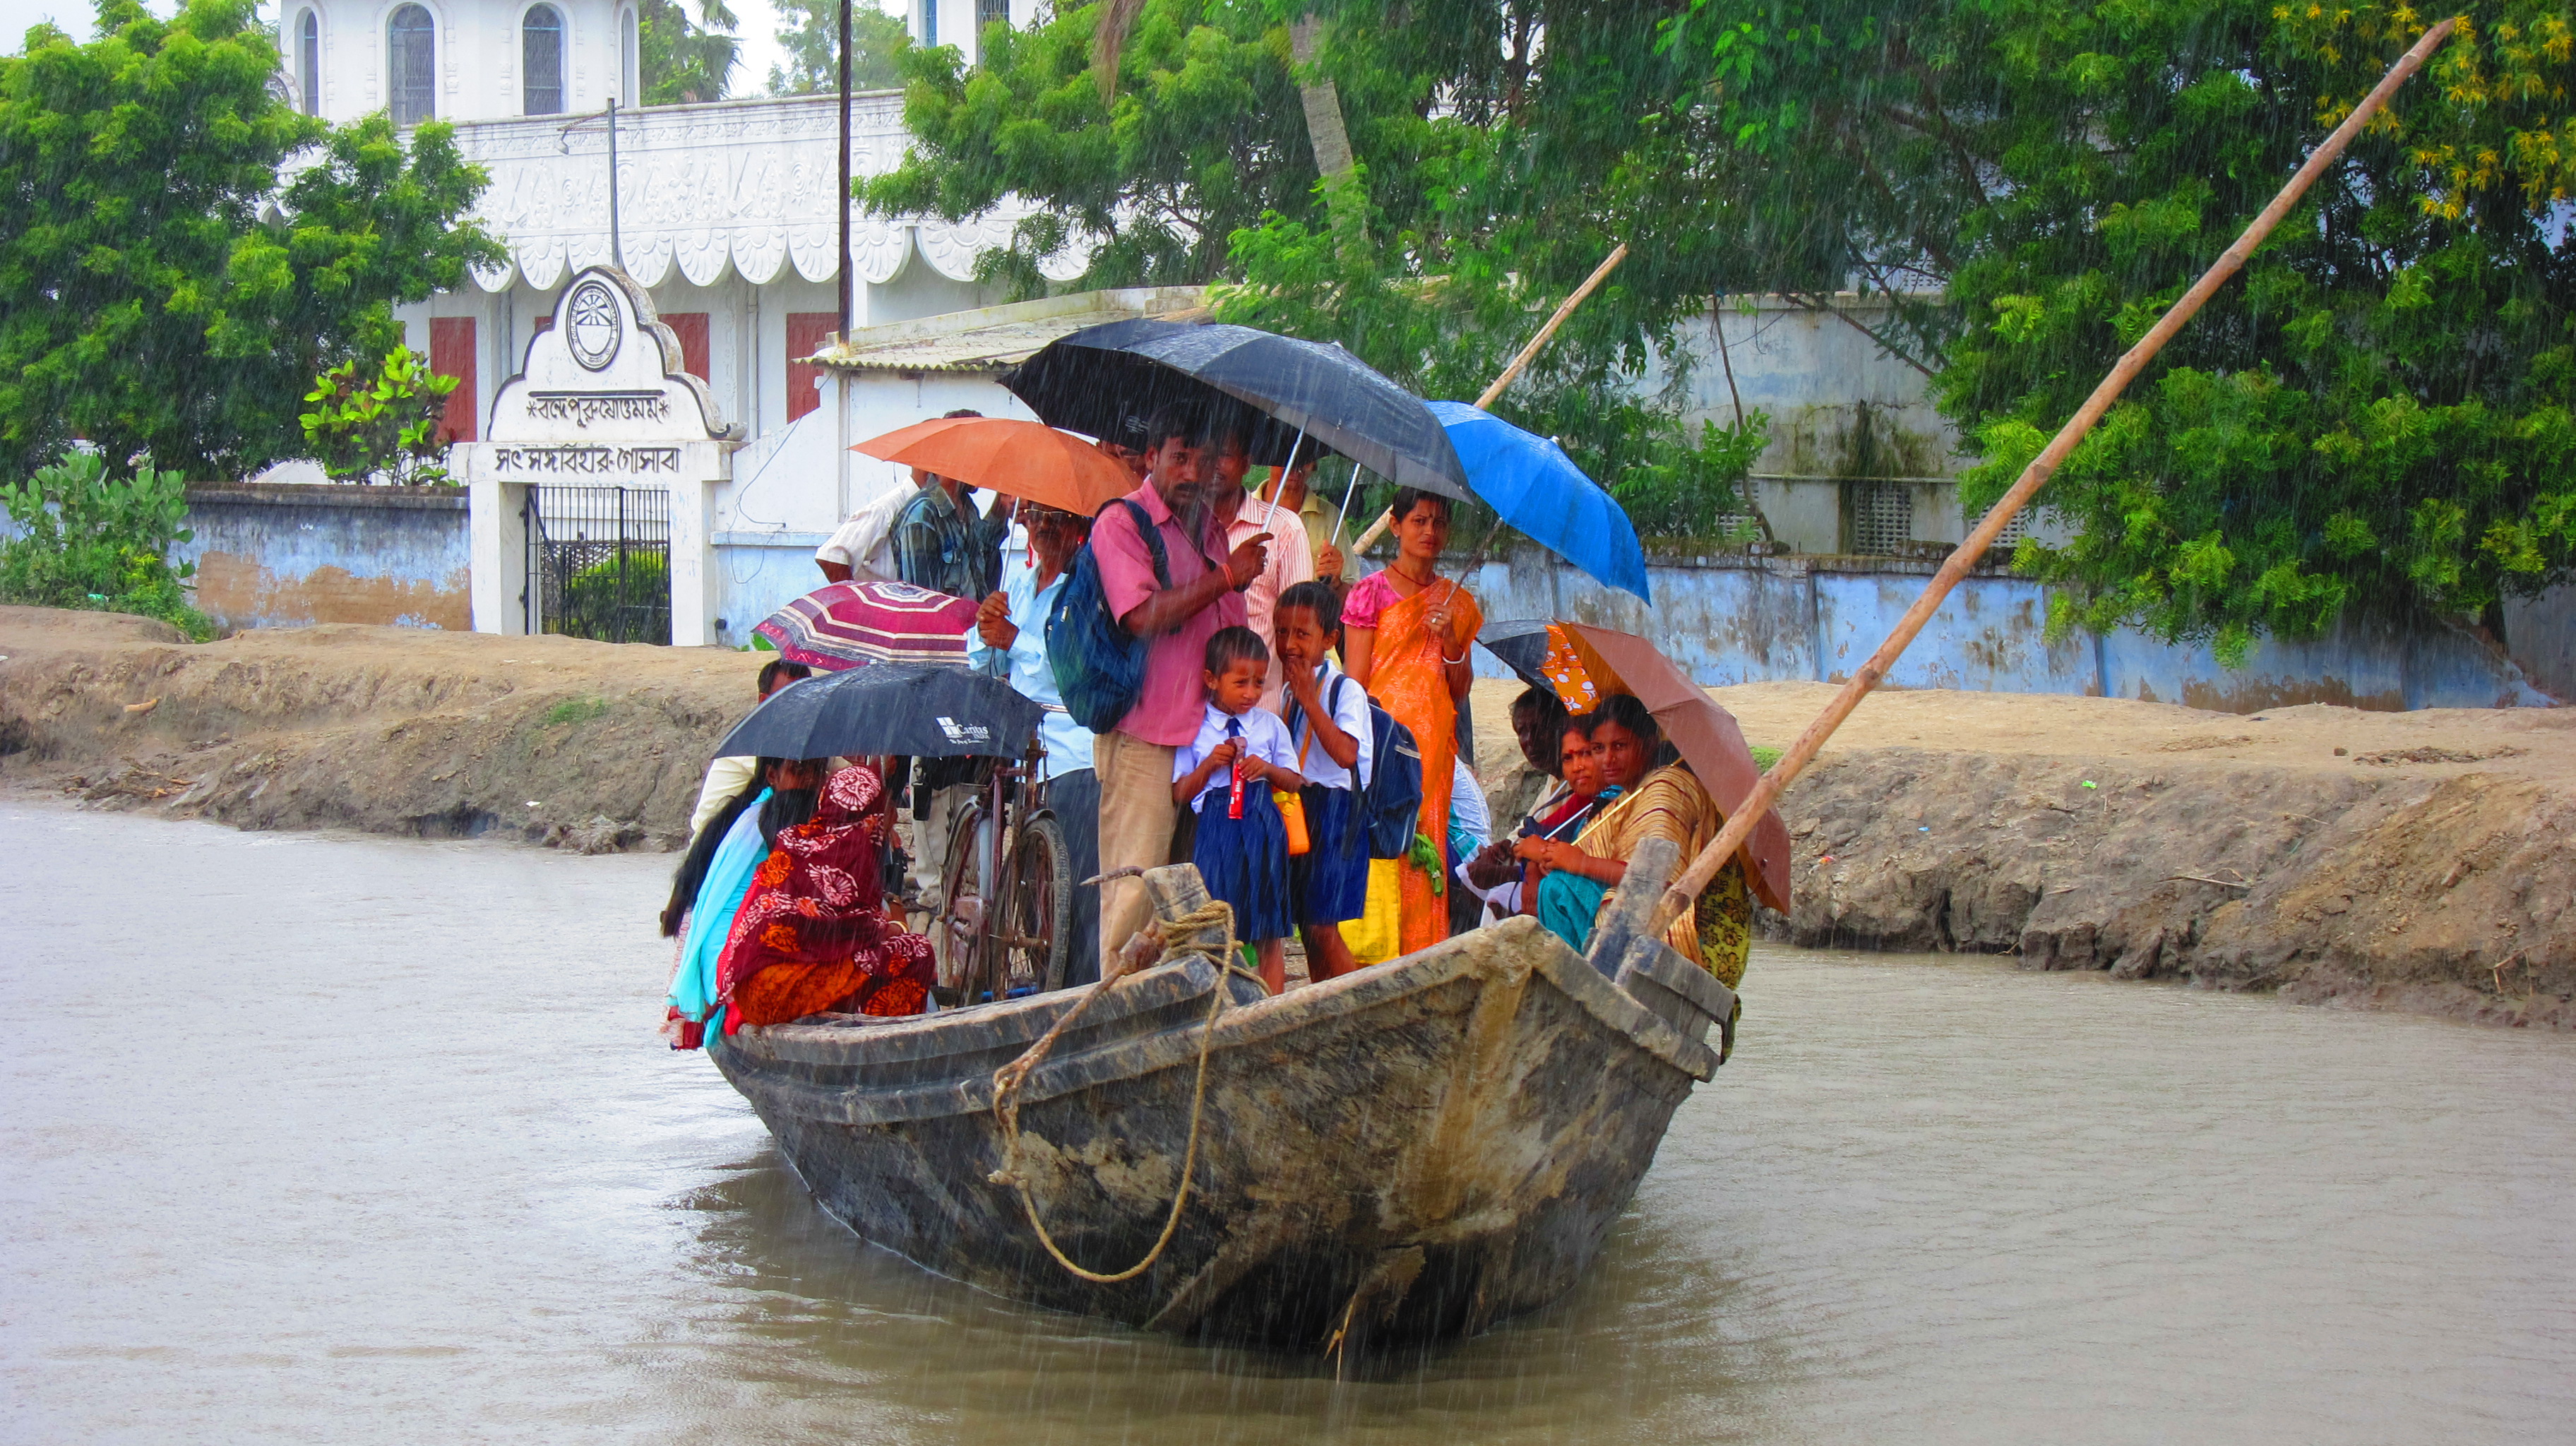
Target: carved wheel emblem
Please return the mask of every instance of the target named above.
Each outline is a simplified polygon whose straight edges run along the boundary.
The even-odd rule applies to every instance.
[[[621,342],[622,324],[618,305],[607,284],[593,279],[574,289],[567,310],[566,340],[574,359],[585,368],[596,372],[606,367],[616,356]]]

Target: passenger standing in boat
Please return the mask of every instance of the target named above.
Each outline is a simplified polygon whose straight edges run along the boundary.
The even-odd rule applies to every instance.
[[[873,769],[857,764],[834,772],[823,785],[812,821],[781,831],[774,851],[757,867],[717,968],[718,999],[727,1007],[723,1031],[782,1023],[833,1009],[888,1017],[922,1013],[936,976],[929,940],[908,930],[882,907],[881,862],[892,817],[880,776]]]
[[[969,665],[1004,676],[1015,690],[1040,705],[1041,779],[1045,806],[1053,811],[1065,833],[1073,879],[1086,880],[1098,872],[1097,836],[1099,785],[1093,765],[1093,733],[1074,722],[1064,705],[1047,655],[1046,622],[1064,586],[1071,560],[1087,538],[1092,520],[1071,512],[1025,503],[1019,511],[1029,538],[1030,566],[1005,568],[1003,588],[984,599],[979,609],[977,632],[969,650]],[[1065,978],[1070,985],[1098,980],[1098,889],[1076,887],[1069,920]]]
[[[1656,763],[1663,740],[1653,715],[1633,696],[1615,693],[1570,726],[1584,730],[1598,751],[1605,791],[1616,786],[1621,795],[1591,819],[1573,843],[1526,838],[1517,851],[1547,871],[1537,886],[1535,911],[1543,925],[1580,952],[1587,948],[1596,920],[1612,898],[1638,845],[1648,838],[1670,838],[1688,860],[1715,838],[1724,816],[1686,763]],[[1751,905],[1740,861],[1730,861],[1698,898],[1692,912],[1674,921],[1666,936],[1673,948],[1731,986],[1740,980],[1750,942]]]
[[[1199,494],[1208,477],[1211,426],[1203,411],[1177,403],[1157,411],[1146,430],[1149,471],[1144,484],[1126,498],[1159,536],[1168,586],[1157,579],[1157,570],[1131,507],[1112,502],[1095,520],[1091,544],[1109,609],[1131,635],[1151,639],[1137,701],[1113,728],[1094,739],[1094,765],[1101,794],[1097,831],[1103,873],[1168,864],[1178,812],[1171,787],[1175,754],[1196,735],[1205,708],[1202,676],[1207,643],[1222,627],[1243,625],[1242,591],[1267,565],[1267,550],[1257,539],[1228,550]],[[1130,876],[1101,884],[1099,951],[1104,960],[1147,923],[1151,911],[1141,878]]]
[[[1271,661],[1268,648],[1248,627],[1227,627],[1210,639],[1204,659],[1205,702],[1201,724],[1191,742],[1176,753],[1171,793],[1176,806],[1190,806],[1198,819],[1192,858],[1210,895],[1232,906],[1236,939],[1254,945],[1263,979],[1274,995],[1285,991],[1284,940],[1290,928],[1288,840],[1273,790],[1296,792],[1304,788],[1288,729],[1278,716],[1259,706]]]
[[[719,800],[715,813],[699,828],[674,875],[673,886],[659,921],[662,936],[681,938],[667,1005],[664,1032],[673,1035],[673,1049],[699,1048],[704,1028],[718,1007],[717,965],[756,867],[769,855],[781,830],[810,820],[828,760],[752,759],[751,781],[732,795]]]
[[[755,757],[745,755],[717,757],[708,767],[688,828],[692,839],[757,777]],[[778,689],[811,675],[808,666],[774,657],[759,669],[756,684],[758,701],[764,702]]]
[[[1224,529],[1223,542],[1228,549],[1256,538],[1265,542],[1268,556],[1263,569],[1243,590],[1247,627],[1266,643],[1273,637],[1273,618],[1278,601],[1291,587],[1314,578],[1313,560],[1304,527],[1294,514],[1266,502],[1253,499],[1243,486],[1249,467],[1247,428],[1239,413],[1221,427],[1208,494],[1217,525]],[[1283,711],[1282,670],[1275,657],[1261,704],[1275,713]]]
[[[1421,753],[1422,793],[1415,856],[1389,862],[1396,884],[1392,900],[1372,887],[1372,916],[1392,905],[1397,911],[1398,953],[1410,953],[1448,937],[1450,916],[1440,876],[1447,872],[1444,851],[1455,757],[1458,708],[1473,681],[1469,653],[1483,621],[1475,599],[1452,580],[1439,578],[1435,568],[1450,533],[1451,503],[1439,495],[1403,487],[1391,507],[1399,553],[1393,564],[1354,585],[1343,605],[1347,672],[1409,728]]]
[[[1330,584],[1306,580],[1290,588],[1279,598],[1273,630],[1288,698],[1286,720],[1297,749],[1296,769],[1307,780],[1301,796],[1309,842],[1308,852],[1290,859],[1290,897],[1311,980],[1329,979],[1358,968],[1339,926],[1365,912],[1369,859],[1359,800],[1369,781],[1370,710],[1367,693],[1332,663],[1331,651],[1342,641],[1338,598]]]
[[[1338,513],[1310,488],[1312,475],[1325,450],[1310,437],[1298,444],[1286,466],[1272,469],[1271,476],[1258,491],[1261,500],[1297,516],[1308,540],[1314,579],[1330,586],[1339,597],[1347,588],[1343,553],[1337,539]]]

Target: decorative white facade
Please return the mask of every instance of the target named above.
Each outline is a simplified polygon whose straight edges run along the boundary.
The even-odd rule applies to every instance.
[[[840,207],[852,212],[850,325],[860,329],[992,305],[1003,298],[973,279],[979,257],[1006,239],[1020,212],[963,224],[861,216],[839,193],[837,96],[737,100],[641,108],[633,0],[285,0],[278,18],[288,93],[299,108],[339,123],[389,110],[399,126],[431,118],[453,124],[465,156],[491,177],[475,213],[509,259],[459,289],[398,310],[409,344],[463,383],[449,403],[447,431],[459,443],[490,443],[504,385],[532,365],[535,340],[585,267],[618,267],[643,290],[680,371],[702,381],[728,465],[699,480],[705,484],[703,525],[692,530],[706,558],[707,574],[749,584],[735,613],[760,607],[760,598],[810,585],[810,551],[857,499],[901,480],[899,472],[848,452],[854,412],[884,412],[827,383],[827,370],[806,361],[844,328],[838,311]],[[979,24],[999,17],[1027,25],[1037,0],[899,0],[916,41],[972,46]],[[853,176],[880,175],[901,163],[908,142],[899,95],[887,91],[851,97]],[[724,588],[687,587],[706,607],[675,598],[675,640],[739,643],[757,617],[731,618]],[[1088,255],[1054,257],[1044,269],[1058,280],[1080,275]],[[651,478],[569,476],[552,485],[651,484]],[[977,403],[1000,412],[1011,400],[985,382]],[[617,164],[611,181],[609,118],[613,97]]]

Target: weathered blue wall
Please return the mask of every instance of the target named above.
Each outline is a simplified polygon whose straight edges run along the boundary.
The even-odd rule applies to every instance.
[[[173,560],[196,564],[197,606],[226,630],[346,621],[470,631],[468,516],[462,490],[341,485],[244,485],[192,486],[188,492],[191,541],[174,549]]]
[[[2000,572],[1980,572],[1961,583],[1898,664],[1889,681],[1901,687],[2130,697],[2236,713],[2317,701],[2386,711],[2438,707],[2544,706],[2552,702],[2503,651],[2467,631],[2437,626],[2404,632],[2378,623],[2352,622],[2313,642],[2263,641],[2240,671],[2223,669],[2206,644],[2170,644],[2132,632],[2046,641],[2047,592],[2037,583]],[[1919,594],[1937,564],[1890,558],[1712,556],[1650,563],[1653,608],[1532,552],[1506,563],[1488,562],[1470,583],[1490,620],[1571,617],[1653,637],[1702,683],[1714,686],[1756,681],[1843,681],[1866,660]],[[1499,664],[1479,651],[1480,672],[1506,677]]]

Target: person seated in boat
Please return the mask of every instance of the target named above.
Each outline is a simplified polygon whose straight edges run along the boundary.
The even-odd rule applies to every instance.
[[[1313,981],[1327,980],[1358,968],[1339,926],[1364,914],[1370,863],[1365,830],[1359,817],[1360,797],[1369,782],[1370,709],[1366,692],[1343,673],[1330,656],[1341,637],[1339,597],[1329,584],[1309,579],[1282,592],[1274,614],[1274,630],[1286,694],[1286,723],[1297,748],[1295,769],[1306,780],[1301,797],[1309,843],[1308,852],[1289,858],[1291,908]]]
[[[709,765],[691,816],[689,830],[692,840],[729,802],[757,780],[756,758],[747,755],[717,757]],[[757,671],[757,700],[763,702],[788,684],[811,676],[809,666],[773,657]]]
[[[1724,822],[1719,808],[1685,762],[1655,763],[1663,738],[1651,713],[1633,695],[1615,694],[1568,725],[1582,730],[1598,752],[1602,788],[1620,790],[1617,798],[1590,818],[1572,842],[1526,837],[1515,851],[1546,871],[1535,887],[1535,911],[1542,924],[1580,952],[1587,948],[1601,911],[1611,902],[1638,845],[1649,838],[1667,838],[1679,845],[1684,866],[1713,839]],[[1731,861],[1685,915],[1675,920],[1665,936],[1675,949],[1731,986],[1740,978],[1750,941],[1750,904],[1740,863]]]
[[[717,965],[756,869],[771,852],[781,831],[810,820],[828,760],[751,759],[750,781],[719,801],[713,814],[696,834],[675,873],[670,894],[659,920],[662,936],[681,938],[667,1004],[665,1032],[674,1036],[674,1049],[699,1048],[706,1022],[717,1006]]]
[[[1291,927],[1286,829],[1273,792],[1302,790],[1293,741],[1279,716],[1259,707],[1271,664],[1268,647],[1248,627],[1232,626],[1217,631],[1206,647],[1203,683],[1208,700],[1196,736],[1175,753],[1172,795],[1175,806],[1189,808],[1198,819],[1192,858],[1210,895],[1233,906],[1236,940],[1255,946],[1263,979],[1274,995],[1285,990],[1284,939]]]
[[[880,859],[893,821],[881,775],[862,764],[832,772],[820,790],[812,820],[780,832],[773,852],[756,868],[717,967],[717,997],[725,1011],[723,1032],[782,1023],[828,1011],[899,1017],[923,1012],[936,976],[929,940],[908,930],[883,907]]]
[[[1599,755],[1586,730],[1562,716],[1561,704],[1558,718],[1548,722],[1545,730],[1554,737],[1555,764],[1549,770],[1558,781],[1520,823],[1510,838],[1498,840],[1474,856],[1462,870],[1472,887],[1486,891],[1492,917],[1501,918],[1531,911],[1530,875],[1542,867],[1529,861],[1535,851],[1521,846],[1530,839],[1572,841],[1597,810],[1617,796],[1618,789],[1604,790],[1599,773]]]

